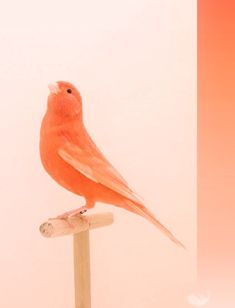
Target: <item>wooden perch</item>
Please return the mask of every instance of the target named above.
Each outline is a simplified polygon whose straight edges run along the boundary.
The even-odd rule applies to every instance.
[[[83,216],[83,215],[72,217],[68,219],[51,219],[44,223],[40,227],[40,231],[43,236],[48,238],[72,234],[73,236],[74,267],[75,300],[75,308],[91,308],[90,268],[90,253],[89,230],[109,225],[113,223],[113,215],[110,213],[102,213],[93,215]]]
[[[89,230],[80,233],[74,234],[73,239],[74,263],[74,275],[75,297],[75,308],[91,308],[91,293],[90,270],[90,247],[89,234]]]
[[[51,219],[44,223],[40,226],[40,230],[41,234],[45,237],[55,237],[72,234],[80,233],[80,232],[109,225],[113,223],[113,217],[112,213],[99,213],[101,214],[96,214],[84,216],[82,215],[73,217],[66,219]]]

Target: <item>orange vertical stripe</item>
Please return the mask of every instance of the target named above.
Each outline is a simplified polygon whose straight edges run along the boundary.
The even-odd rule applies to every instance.
[[[198,0],[198,270],[201,281],[213,281],[222,288],[232,288],[231,281],[235,282],[235,1],[203,0]]]

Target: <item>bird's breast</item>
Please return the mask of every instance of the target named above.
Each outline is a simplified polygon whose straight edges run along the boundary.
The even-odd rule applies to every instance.
[[[50,176],[59,184],[65,188],[79,195],[85,196],[90,194],[90,192],[94,190],[94,183],[67,163],[58,155],[58,151],[61,146],[65,143],[67,139],[62,132],[55,132],[52,130],[50,131],[42,131],[40,139],[40,154],[42,163],[45,169]]]

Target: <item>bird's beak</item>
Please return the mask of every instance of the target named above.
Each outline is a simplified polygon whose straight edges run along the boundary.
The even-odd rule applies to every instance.
[[[59,90],[59,88],[58,83],[52,83],[54,84],[49,84],[48,87],[51,93],[54,94],[58,94]]]

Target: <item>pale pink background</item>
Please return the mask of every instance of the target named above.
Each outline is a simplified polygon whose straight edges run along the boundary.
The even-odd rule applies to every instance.
[[[1,202],[0,307],[62,308],[74,306],[72,243],[72,237],[67,237],[50,240],[41,237],[37,227],[47,218],[82,205],[83,200],[61,188],[49,178],[41,166],[38,148],[40,122],[46,107],[47,93],[47,83],[60,79],[74,82],[83,94],[85,122],[89,131],[101,149],[139,194],[143,196],[149,209],[185,243],[187,251],[182,250],[173,244],[151,225],[142,219],[123,210],[105,205],[98,204],[95,211],[112,211],[116,218],[113,226],[91,232],[92,300],[94,308],[188,307],[186,295],[193,290],[196,272],[196,1],[180,0],[98,1],[34,2],[23,0],[12,4],[5,3],[0,15],[1,63],[0,79],[1,87],[0,121],[1,155]]]

